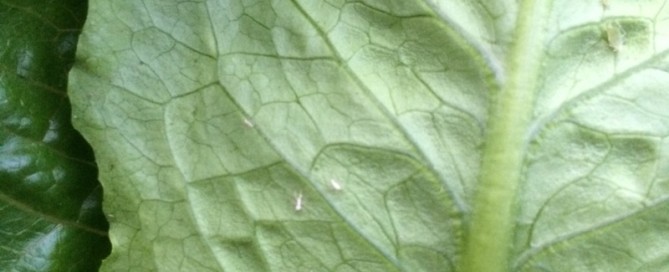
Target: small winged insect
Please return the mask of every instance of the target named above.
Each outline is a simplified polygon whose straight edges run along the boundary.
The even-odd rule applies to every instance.
[[[618,23],[610,22],[605,25],[605,30],[607,37],[608,44],[612,51],[617,53],[621,51],[623,47],[624,43],[624,38],[625,34],[621,27]]]
[[[295,211],[299,212],[300,211],[303,209],[303,195],[301,192],[297,194],[295,198],[295,208],[294,206]]]

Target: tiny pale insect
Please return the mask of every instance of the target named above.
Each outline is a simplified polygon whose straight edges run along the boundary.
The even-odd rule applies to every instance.
[[[243,122],[247,127],[252,128],[254,127],[253,121],[252,123],[248,118],[244,118],[243,121]]]
[[[337,191],[341,191],[342,189],[342,187],[340,183],[335,179],[331,179],[330,182],[330,186],[333,190]]]
[[[295,211],[301,211],[303,208],[303,195],[301,192],[297,194],[295,198]]]
[[[610,5],[609,0],[600,0],[600,2],[602,6],[602,8],[606,10],[607,9],[608,9]]]
[[[610,22],[605,25],[605,30],[607,37],[608,44],[612,51],[617,53],[621,51],[623,47],[624,43],[624,38],[625,34],[621,27],[618,23]]]

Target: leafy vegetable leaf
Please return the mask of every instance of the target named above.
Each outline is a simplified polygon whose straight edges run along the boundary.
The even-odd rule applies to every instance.
[[[76,124],[93,144],[100,164],[114,248],[104,270],[357,271],[654,271],[669,266],[668,231],[668,111],[667,43],[665,2],[581,1],[315,1],[163,1],[93,1],[71,82]]]
[[[67,85],[67,73],[73,63],[78,34],[85,19],[86,1],[0,1],[0,125],[0,241],[0,271],[95,271],[110,250],[110,244],[106,232],[108,227],[100,206],[102,194],[91,149],[70,124],[71,113],[68,99],[65,89]]]

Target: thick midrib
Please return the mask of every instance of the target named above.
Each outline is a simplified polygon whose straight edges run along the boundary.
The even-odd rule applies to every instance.
[[[466,244],[460,271],[475,272],[510,271],[509,257],[512,247],[515,216],[513,206],[515,202],[516,192],[521,179],[521,174],[527,143],[527,134],[532,114],[543,46],[543,28],[550,1],[523,0],[519,9],[517,27],[507,66],[509,71],[507,80],[491,109],[481,169],[470,222],[466,238]]]

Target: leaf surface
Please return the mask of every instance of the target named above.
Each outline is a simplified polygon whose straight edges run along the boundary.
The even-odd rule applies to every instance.
[[[664,1],[629,2],[619,1],[380,1],[234,0],[204,1],[92,1],[71,82],[76,124],[95,147],[105,190],[105,210],[114,218],[110,229],[114,248],[104,270],[226,271],[653,271],[667,268],[669,146],[665,138],[669,128],[667,58],[667,8]]]

